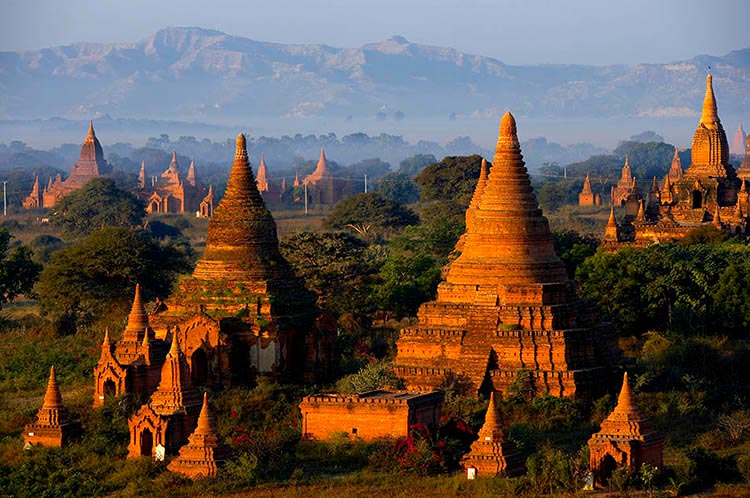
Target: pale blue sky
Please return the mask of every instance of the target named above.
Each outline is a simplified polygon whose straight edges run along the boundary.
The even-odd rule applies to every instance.
[[[35,49],[77,42],[135,42],[166,26],[199,26],[259,40],[287,43],[322,43],[339,47],[354,47],[398,34],[418,43],[456,48],[470,53],[491,56],[512,64],[558,63],[607,64],[615,63],[664,62],[686,59],[699,54],[723,55],[732,50],[750,46],[750,0],[442,0],[180,0],[0,0],[0,50]]]

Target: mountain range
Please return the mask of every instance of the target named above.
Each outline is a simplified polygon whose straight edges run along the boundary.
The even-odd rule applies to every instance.
[[[720,111],[730,109],[736,115],[750,113],[750,47],[721,56],[700,55],[689,60],[655,64],[597,66],[575,65],[509,65],[493,58],[464,53],[458,50],[417,44],[398,36],[356,48],[337,48],[324,45],[290,45],[257,41],[197,27],[166,28],[139,42],[110,44],[82,43],[31,51],[0,52],[0,119],[23,119],[62,116],[75,119],[106,114],[153,119],[178,119],[211,122],[248,117],[286,118],[321,117],[394,119],[425,118],[494,118],[509,108],[519,115],[558,117],[684,117],[698,115],[704,91],[707,66],[711,66]]]

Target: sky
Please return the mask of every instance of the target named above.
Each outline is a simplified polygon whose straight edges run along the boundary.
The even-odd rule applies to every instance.
[[[732,50],[750,47],[750,0],[367,0],[0,0],[0,51],[37,49],[79,42],[136,42],[167,26],[198,26],[263,41],[304,44],[319,43],[339,47],[355,47],[399,34],[416,43],[454,48],[470,53],[494,57],[509,64],[539,64],[556,63],[606,65],[668,62],[688,59],[700,54],[723,55]]]

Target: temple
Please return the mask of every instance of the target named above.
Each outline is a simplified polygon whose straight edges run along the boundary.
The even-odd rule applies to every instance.
[[[664,442],[664,438],[653,430],[645,417],[641,415],[634,403],[628,380],[627,372],[623,378],[623,382],[617,405],[611,414],[602,422],[600,431],[593,435],[588,442],[590,454],[590,468],[594,476],[596,485],[604,486],[615,469],[624,467],[635,473],[643,463],[662,468],[662,458]]]
[[[660,187],[654,179],[645,207],[642,199],[634,220],[631,211],[626,210],[625,217],[618,226],[617,235],[614,239],[608,235],[604,245],[607,250],[614,251],[626,245],[641,247],[654,243],[677,241],[694,228],[710,224],[732,233],[746,233],[748,226],[748,209],[747,182],[750,178],[750,171],[743,170],[740,176],[729,163],[729,152],[726,135],[719,118],[712,83],[712,77],[709,73],[707,77],[706,90],[701,118],[693,138],[691,163],[684,172],[676,151],[669,171]],[[620,206],[619,197],[614,196],[614,206]]]
[[[224,197],[209,220],[206,248],[192,275],[181,280],[175,293],[155,308],[149,318],[158,338],[164,339],[172,335],[177,336],[188,358],[193,381],[197,385],[219,386],[250,382],[258,373],[291,379],[314,378],[322,373],[331,358],[332,338],[329,332],[318,330],[315,324],[317,312],[315,295],[307,290],[279,251],[276,225],[261,196],[248,161],[245,138],[241,133],[237,138],[235,158]]]
[[[177,159],[176,152],[173,152],[171,160],[166,170],[159,175],[152,177],[150,182],[147,181],[145,163],[142,163],[139,175],[139,184],[141,188],[139,195],[146,203],[146,212],[151,213],[193,213],[200,212],[200,205],[205,195],[205,187],[197,180],[194,160],[191,160],[186,176],[182,174]]]
[[[213,415],[208,404],[207,392],[203,394],[203,404],[198,419],[196,428],[188,438],[188,442],[179,451],[179,456],[170,462],[167,467],[170,471],[182,474],[192,479],[203,477],[212,477],[216,475],[219,466],[231,458],[232,454],[230,449],[219,441],[218,433],[215,424]]]
[[[95,134],[92,121],[91,120],[87,136],[81,148],[79,161],[71,167],[71,173],[64,181],[59,173],[53,182],[51,177],[45,188],[41,190],[38,177],[36,179],[31,193],[23,202],[23,206],[28,209],[45,208],[52,208],[65,196],[83,187],[89,180],[111,172],[111,167],[104,159],[103,150]]]
[[[746,137],[745,132],[741,123],[740,122],[738,128],[733,137],[730,149],[730,154],[740,156],[744,154],[745,145]]]
[[[348,181],[334,178],[328,167],[324,149],[325,148],[321,148],[320,157],[315,170],[303,180],[302,184],[307,185],[307,196],[314,205],[327,205],[332,206],[352,192]],[[296,179],[295,184],[299,181]]]
[[[627,155],[622,169],[621,176],[617,184],[613,189],[611,193],[611,201],[614,205],[624,207],[626,214],[633,216],[636,214],[641,196],[638,189],[636,177],[632,175],[632,172]]]
[[[516,449],[515,444],[506,439],[502,424],[502,419],[499,411],[496,406],[494,393],[490,393],[490,399],[483,426],[478,433],[478,438],[471,446],[470,452],[462,459],[461,463],[465,468],[474,467],[478,477],[495,477],[499,474],[510,476],[515,476],[523,473],[525,460],[522,454]]]
[[[133,303],[122,338],[113,346],[110,340],[109,331],[105,332],[99,361],[94,369],[95,386],[94,393],[94,406],[102,406],[108,397],[114,397],[130,394],[145,399],[158,387],[161,371],[169,346],[165,340],[156,338],[153,329],[151,329],[141,295],[140,285],[136,285]],[[136,402],[142,401],[136,398]]]
[[[596,322],[594,311],[578,299],[573,281],[568,278],[564,265],[555,253],[548,222],[538,207],[522,157],[513,116],[507,112],[502,118],[495,156],[486,181],[482,174],[466,215],[466,232],[457,245],[461,255],[449,265],[445,279],[439,284],[437,299],[419,307],[418,324],[402,329],[397,342],[398,353],[393,366],[397,374],[404,378],[409,390],[423,391],[438,387],[447,376],[465,376],[477,393],[505,392],[512,386],[533,394],[585,398],[595,395],[620,357],[614,333],[609,325]]]
[[[279,182],[275,182],[270,178],[264,155],[262,153],[258,169],[256,181],[258,188],[265,202],[270,205],[275,205],[282,202],[282,195],[286,189],[286,179],[284,178]]]
[[[303,437],[320,440],[326,440],[343,432],[351,437],[371,441],[378,438],[391,437],[396,438],[409,436],[410,427],[419,424],[431,430],[438,429],[444,397],[443,391],[420,393],[394,392],[380,390],[349,395],[337,394],[317,394],[304,397],[299,406],[302,417],[302,431]]]
[[[70,420],[67,410],[63,404],[61,395],[57,381],[54,366],[52,366],[42,408],[37,413],[37,422],[25,425],[23,437],[27,445],[38,445],[54,447],[64,446],[81,434],[81,427],[79,423]]]
[[[595,194],[592,190],[590,179],[588,173],[585,178],[584,183],[582,190],[579,194],[579,206],[601,206],[601,194]]]
[[[147,404],[143,405],[130,417],[128,424],[130,435],[130,442],[128,446],[128,457],[151,456],[163,459],[165,454],[175,454],[188,440],[188,436],[196,425],[201,406],[200,395],[190,380],[190,372],[185,355],[180,349],[179,340],[176,335],[172,340],[170,349],[162,366],[159,385]]]

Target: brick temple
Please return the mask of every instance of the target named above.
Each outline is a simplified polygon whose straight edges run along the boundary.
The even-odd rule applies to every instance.
[[[146,202],[146,211],[151,214],[176,213],[193,213],[200,212],[200,205],[206,196],[206,189],[197,178],[196,172],[195,161],[191,160],[186,176],[182,173],[177,160],[177,153],[173,151],[171,160],[166,170],[157,176],[147,177],[145,162],[141,163],[138,180],[140,190],[139,197]]]
[[[513,386],[531,394],[586,398],[592,396],[607,384],[610,368],[621,359],[614,333],[609,325],[597,322],[592,309],[577,298],[574,282],[568,278],[564,265],[555,253],[548,222],[538,207],[522,157],[513,116],[506,112],[501,121],[495,156],[489,173],[482,173],[466,216],[466,231],[456,247],[462,252],[449,266],[444,280],[439,284],[437,299],[419,307],[418,324],[402,329],[397,342],[398,351],[394,367],[397,374],[405,380],[409,390],[424,391],[439,387],[447,377],[459,375],[467,377],[476,392],[505,392]]]
[[[608,225],[603,247],[612,252],[623,246],[641,247],[660,242],[674,242],[684,237],[686,233],[700,226],[710,225],[730,233],[746,233],[748,229],[748,214],[750,210],[750,196],[747,191],[750,178],[750,167],[735,169],[729,162],[729,149],[726,134],[720,121],[710,73],[707,77],[706,89],[700,121],[693,137],[691,163],[684,172],[676,150],[669,172],[661,184],[654,177],[646,199],[639,199],[638,209],[633,214],[633,208],[626,209],[624,219],[613,227]],[[620,206],[620,197],[613,195],[614,206]]]
[[[316,296],[307,290],[279,251],[276,225],[259,192],[247,155],[245,136],[240,134],[237,139],[235,157],[224,197],[210,219],[205,250],[192,275],[181,280],[175,293],[155,308],[149,318],[158,338],[163,339],[173,335],[178,337],[188,360],[195,385],[219,386],[249,382],[256,374],[266,374],[285,379],[315,379],[323,373],[332,357],[332,332],[316,328]]]
[[[636,473],[642,464],[646,463],[655,467],[663,467],[663,455],[664,437],[652,429],[647,418],[643,416],[635,405],[629,384],[627,373],[625,373],[621,390],[616,407],[608,417],[602,422],[600,431],[596,433],[589,439],[588,444],[590,455],[590,467],[595,479],[596,486],[603,486],[616,468],[626,468]]]
[[[52,208],[59,202],[61,198],[82,187],[92,179],[111,172],[111,166],[105,161],[102,147],[96,135],[91,120],[87,136],[82,145],[78,162],[71,166],[71,173],[64,181],[59,173],[54,180],[50,178],[44,189],[41,186],[37,175],[30,195],[22,202],[25,209]]]
[[[60,447],[66,445],[79,436],[82,432],[80,423],[71,420],[67,410],[63,404],[62,398],[56,378],[55,367],[51,366],[48,384],[44,398],[43,405],[37,414],[36,422],[25,425],[23,435],[26,445],[37,445],[53,447]]]
[[[367,441],[387,437],[397,438],[409,436],[410,425],[419,424],[429,429],[436,429],[439,424],[444,395],[441,391],[422,393],[394,392],[377,390],[358,394],[349,395],[339,394],[317,394],[304,397],[299,406],[302,417],[302,429],[303,437],[324,440],[342,432]]]

